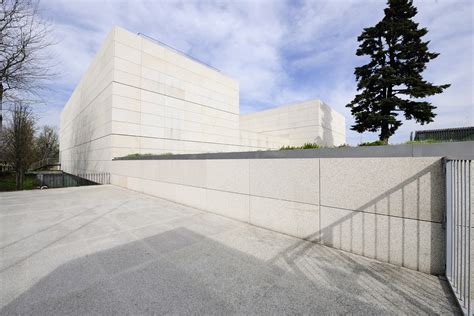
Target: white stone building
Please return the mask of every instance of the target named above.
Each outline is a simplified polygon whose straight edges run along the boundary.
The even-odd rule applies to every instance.
[[[345,143],[345,122],[344,117],[319,100],[315,100],[283,106],[255,113],[241,115],[239,109],[239,85],[237,81],[224,75],[218,71],[168,47],[143,36],[115,27],[108,36],[61,113],[60,140],[60,156],[63,170],[73,173],[101,171],[108,171],[107,163],[115,157],[136,153],[172,154],[215,152],[249,151],[275,149],[288,145],[302,145],[308,141],[328,146],[339,145]]]

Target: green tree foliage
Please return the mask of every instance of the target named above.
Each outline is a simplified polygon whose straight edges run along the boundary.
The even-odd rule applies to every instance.
[[[432,122],[436,114],[432,111],[437,108],[425,100],[412,100],[423,98],[440,93],[450,85],[435,85],[423,79],[422,73],[426,68],[426,64],[440,54],[428,51],[429,41],[423,41],[422,37],[428,33],[427,28],[421,28],[412,18],[417,14],[417,10],[413,5],[411,0],[388,0],[388,7],[384,9],[385,17],[373,27],[366,28],[358,38],[360,45],[356,52],[357,56],[367,56],[371,59],[368,64],[354,69],[357,82],[357,90],[361,92],[356,95],[353,101],[347,105],[355,119],[355,124],[350,128],[360,133],[366,131],[375,132],[380,131],[379,139],[387,144],[389,138],[402,124],[398,114],[403,114],[404,118],[408,120],[414,119],[417,123],[423,124]]]

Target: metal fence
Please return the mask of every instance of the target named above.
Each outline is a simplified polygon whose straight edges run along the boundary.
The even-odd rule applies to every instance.
[[[471,159],[451,159],[447,158],[445,161],[446,175],[446,243],[446,276],[463,312],[468,315],[472,315],[471,292],[471,221],[471,200],[472,196],[471,187]]]
[[[79,174],[75,175],[63,172],[41,172],[37,174],[37,183],[39,187],[56,188],[70,187],[103,184],[110,184],[110,173],[89,173]]]
[[[108,173],[78,173],[80,174],[76,174],[76,176],[93,182],[99,184],[110,184],[110,174]]]

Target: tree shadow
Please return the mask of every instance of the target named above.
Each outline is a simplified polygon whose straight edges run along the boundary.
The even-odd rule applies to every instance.
[[[343,142],[338,141],[336,133],[333,129],[333,125],[338,124],[334,122],[334,117],[331,108],[323,102],[319,102],[319,127],[321,131],[317,137],[313,141],[320,145],[327,147],[331,147],[340,145],[346,142],[344,138]]]
[[[441,276],[437,278],[401,268],[399,266],[431,273],[437,275],[444,275],[445,251],[445,233],[443,225],[443,216],[445,201],[444,185],[439,180],[443,178],[442,164],[437,161],[374,198],[353,210],[330,208],[323,211],[328,212],[336,212],[340,210],[344,215],[323,226],[312,235],[306,236],[305,240],[284,250],[273,261],[283,259],[299,273],[304,274],[309,273],[304,269],[300,269],[297,264],[301,256],[312,252],[312,246],[308,241],[317,242],[331,247],[397,265],[382,265],[376,262],[368,268],[367,264],[360,264],[356,257],[344,252],[339,252],[336,259],[328,255],[328,258],[319,257],[324,264],[319,264],[317,269],[322,269],[329,275],[346,265],[353,272],[346,277],[353,279],[359,279],[366,292],[375,295],[374,301],[385,300],[394,308],[393,312],[400,312],[397,300],[404,300],[408,309],[404,312],[413,313],[417,310],[426,313],[436,313],[432,307],[444,300],[450,303],[445,305],[448,312],[459,312],[456,302],[445,278]],[[429,205],[423,206],[425,212],[429,208],[431,218],[426,218],[426,213],[422,214],[421,200],[429,199]],[[437,296],[433,295],[440,286],[443,292]],[[421,187],[430,187],[429,197]],[[413,205],[416,210],[406,210]],[[343,282],[337,286],[347,287]],[[345,192],[340,192],[341,197]],[[399,236],[393,235],[400,232]]]
[[[305,239],[315,240],[332,247],[412,269],[435,274],[444,274],[445,252],[445,232],[442,226],[444,205],[444,187],[439,182],[442,177],[442,164],[437,161],[383,193],[352,210],[322,205],[321,208],[322,216],[328,216],[332,213],[339,214],[336,220],[321,225],[320,231]],[[429,197],[423,188],[430,186]],[[421,206],[422,200],[429,200],[429,204]],[[354,190],[363,190],[363,188],[354,187]],[[343,197],[345,192],[338,192]]]

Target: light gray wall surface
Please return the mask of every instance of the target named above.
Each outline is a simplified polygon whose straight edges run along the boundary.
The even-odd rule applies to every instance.
[[[326,146],[338,146],[345,143],[345,121],[344,116],[334,110],[319,100],[311,100],[309,101],[282,106],[240,116],[240,129],[247,130],[260,133],[266,135],[277,136],[287,139],[286,145],[299,146],[305,143],[315,143]]]
[[[444,230],[442,226],[444,203],[444,179],[442,159],[438,157],[426,158],[406,158],[279,159],[141,160],[117,160],[110,163],[111,180],[113,184],[205,210],[289,235],[322,243],[329,246],[412,269],[435,274],[444,273]]]

